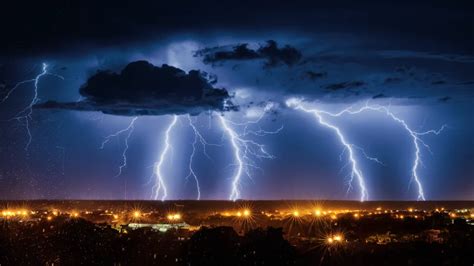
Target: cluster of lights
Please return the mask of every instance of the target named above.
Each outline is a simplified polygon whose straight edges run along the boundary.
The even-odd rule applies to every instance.
[[[182,216],[181,218],[181,214],[177,213],[173,214],[169,214],[167,217],[168,220],[173,221],[177,221],[181,220]]]
[[[320,218],[328,216],[332,219],[337,219],[337,215],[341,213],[350,213],[355,211],[348,210],[334,211],[332,210],[324,211],[320,209],[316,209],[312,211],[303,211],[296,209],[287,213],[287,215],[297,218],[301,217],[304,215],[313,216],[317,218]],[[358,218],[359,214],[357,214]]]
[[[250,217],[251,215],[251,214],[250,210],[246,209],[242,211],[238,211],[236,214],[237,217]]]
[[[28,215],[28,211],[24,210],[15,210],[17,211],[11,210],[6,210],[2,211],[2,216],[7,217],[22,216],[26,216]]]
[[[406,218],[423,219],[424,215],[429,215],[430,211],[416,209],[411,207],[404,210],[383,210],[380,206],[373,211],[359,210],[323,210],[319,208],[313,209],[291,209],[287,211],[280,212],[276,210],[273,212],[278,213],[283,217],[289,217],[296,220],[305,219],[327,219],[336,220],[345,215],[349,215],[355,219],[358,219],[365,216],[369,217],[377,215],[390,213],[393,218],[402,220]],[[447,211],[443,208],[436,208],[433,212],[445,212],[449,217],[453,219],[457,218],[474,219],[474,214],[472,210],[466,209]],[[39,213],[37,211],[29,211],[25,209],[8,209],[0,212],[1,217],[5,219],[25,217]],[[238,219],[252,219],[253,215],[251,209],[247,208],[237,209],[239,210],[221,212],[221,215],[225,217],[234,217]],[[57,210],[41,212],[46,220],[51,221],[62,213]],[[142,211],[135,209],[130,212],[130,218],[137,220],[147,216]],[[170,221],[178,221],[182,220],[182,214],[178,213],[170,213],[165,217]],[[78,218],[80,213],[76,211],[69,211],[64,213],[72,218]],[[111,212],[106,210],[105,214],[112,216],[114,221],[118,220],[120,216]],[[270,213],[261,211],[261,215],[274,216]],[[337,242],[337,235],[333,235],[331,241]],[[91,214],[91,211],[84,211],[82,214]]]
[[[247,218],[252,216],[252,213],[250,209],[244,209],[233,212],[234,213],[227,211],[220,214],[225,217],[230,217],[232,216],[240,218]]]
[[[328,236],[326,240],[328,244],[337,244],[342,243],[344,238],[343,238],[342,234],[336,234],[334,235]]]

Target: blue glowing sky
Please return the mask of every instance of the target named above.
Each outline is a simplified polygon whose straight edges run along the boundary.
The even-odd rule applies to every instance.
[[[467,12],[470,3],[450,4],[439,2],[428,5],[421,2],[397,5],[363,2],[358,5],[343,0],[340,5],[325,5],[303,1],[289,7],[277,1],[270,5],[245,3],[238,7],[206,1],[201,8],[165,3],[170,13],[162,14],[162,3],[128,9],[119,1],[115,9],[102,13],[84,3],[85,8],[37,6],[41,12],[61,11],[68,16],[53,16],[27,30],[24,25],[39,18],[28,11],[16,27],[7,30],[0,57],[0,97],[4,96],[17,82],[33,78],[40,73],[42,62],[48,63],[48,71],[64,78],[46,74],[38,82],[39,102],[71,103],[85,99],[78,90],[99,70],[121,71],[130,62],[145,60],[156,66],[166,64],[185,71],[198,70],[218,78],[213,88],[226,88],[238,110],[204,112],[192,117],[197,128],[210,145],[206,148],[210,158],[206,157],[198,144],[193,164],[194,170],[200,181],[202,199],[228,199],[232,188],[232,178],[237,168],[231,141],[219,121],[220,115],[238,124],[257,119],[270,102],[273,106],[251,130],[280,131],[264,136],[248,134],[245,138],[260,143],[275,158],[254,160],[260,169],[253,169],[251,178],[243,174],[239,187],[242,199],[360,199],[356,182],[348,193],[347,153],[332,131],[318,124],[314,116],[287,107],[284,102],[293,96],[303,100],[306,105],[333,112],[368,103],[387,106],[413,129],[420,132],[448,125],[439,135],[426,135],[423,139],[433,153],[422,147],[421,156],[423,164],[418,171],[427,200],[474,200],[474,194],[474,53],[473,16]],[[29,124],[33,140],[26,151],[28,136],[23,124],[10,119],[30,103],[35,87],[30,83],[17,88],[0,106],[0,198],[123,199],[150,199],[152,195],[154,165],[164,146],[164,134],[174,112],[161,112],[157,115],[138,116],[128,143],[127,164],[120,176],[115,176],[121,163],[126,133],[112,140],[100,149],[105,137],[129,126],[134,115],[117,115],[61,109],[34,109]],[[359,152],[356,156],[364,175],[370,200],[417,200],[417,189],[411,178],[414,150],[412,139],[401,126],[380,113],[369,113],[327,119],[341,130],[347,139],[384,163],[380,165],[365,159]],[[180,113],[177,124],[170,134],[171,151],[164,165],[163,172],[168,190],[168,199],[196,199],[196,188],[192,179],[186,179],[194,135],[185,114]],[[235,47],[244,44],[251,57],[235,53]],[[268,39],[276,42],[276,50],[264,52]],[[236,132],[243,133],[243,126],[233,125]],[[98,21],[117,18],[97,26]],[[158,11],[157,17],[145,8]],[[285,46],[298,54],[288,54]],[[242,23],[243,13],[249,18]],[[218,57],[223,50],[226,56]]]

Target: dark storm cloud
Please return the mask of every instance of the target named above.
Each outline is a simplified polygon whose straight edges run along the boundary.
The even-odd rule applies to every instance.
[[[393,84],[398,83],[402,81],[402,79],[397,77],[389,77],[385,79],[384,82],[385,86],[387,84]]]
[[[444,57],[439,58],[413,57],[401,57],[387,56],[387,51],[381,53],[377,43],[362,43],[352,46],[345,39],[343,49],[339,40],[328,43],[328,47],[318,48],[318,40],[307,38],[304,43],[290,43],[304,51],[305,58],[299,63],[290,68],[276,68],[269,71],[261,71],[260,65],[256,62],[246,64],[245,68],[233,68],[231,64],[222,66],[221,71],[227,70],[227,75],[238,76],[237,82],[245,79],[246,83],[238,83],[237,87],[252,88],[257,92],[278,93],[284,98],[288,95],[305,97],[305,99],[320,100],[327,102],[353,102],[374,98],[382,101],[392,97],[402,104],[421,104],[438,102],[438,98],[449,96],[455,99],[472,99],[474,90],[467,89],[473,84],[461,85],[463,80],[470,80],[473,73],[471,63],[467,61],[468,55],[456,54],[450,54],[452,58],[465,58],[461,61],[457,60],[446,61]],[[417,54],[406,52],[402,54]]]
[[[247,43],[235,45],[229,51],[227,47],[219,47],[207,48],[200,50],[195,53],[195,56],[199,57],[203,57],[203,62],[207,64],[211,64],[228,61],[243,61],[261,59],[265,60],[264,66],[269,68],[284,64],[288,66],[292,66],[300,61],[302,57],[301,52],[295,48],[289,45],[286,45],[280,48],[275,40],[268,40],[265,45],[261,45],[258,49],[254,50],[249,48]]]
[[[226,111],[237,109],[230,100],[230,96],[226,89],[215,89],[212,85],[216,79],[200,71],[192,70],[187,73],[181,69],[166,65],[155,66],[146,61],[138,61],[128,64],[119,74],[108,71],[100,71],[90,77],[80,89],[80,94],[85,97],[84,101],[64,103],[50,101],[35,106],[36,108],[53,109],[66,109],[84,111],[100,111],[107,114],[130,116],[147,115],[182,114],[190,114],[195,115],[207,110]]]
[[[380,54],[387,58],[408,58],[417,59],[434,60],[438,60],[450,62],[463,63],[474,63],[474,56],[467,55],[449,54],[438,53],[428,52],[413,51],[395,50],[390,51],[381,51]]]
[[[448,96],[445,96],[440,98],[439,97],[438,101],[441,102],[445,103],[451,100],[452,100],[452,98]]]
[[[308,78],[308,79],[313,81],[324,78],[327,78],[328,75],[327,72],[317,72],[309,70],[304,73],[304,77]]]
[[[343,82],[331,84],[330,84],[324,87],[328,90],[335,91],[349,89],[357,88],[366,85],[366,83],[362,81],[346,81],[348,82]]]

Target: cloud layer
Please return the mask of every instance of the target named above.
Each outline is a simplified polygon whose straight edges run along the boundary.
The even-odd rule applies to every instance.
[[[212,110],[219,111],[228,111],[238,109],[230,100],[230,96],[227,90],[212,87],[216,80],[203,72],[192,70],[187,73],[181,69],[166,65],[155,66],[146,61],[137,61],[129,64],[119,73],[115,73],[108,71],[100,71],[90,77],[80,89],[80,94],[86,99],[76,102],[65,102],[65,103],[50,101],[36,105],[35,108],[54,109],[66,109],[84,111],[100,111],[107,114],[129,116],[148,115],[183,114],[196,115],[204,111]]]
[[[239,44],[234,46],[229,51],[228,47],[217,47],[201,49],[194,54],[198,57],[203,57],[203,62],[207,64],[213,64],[232,60],[236,61],[253,60],[260,59],[265,60],[264,66],[268,68],[275,67],[284,64],[288,66],[291,66],[297,63],[301,60],[302,56],[301,52],[292,46],[286,45],[280,48],[275,40],[268,40],[265,45],[261,45],[258,49],[252,49],[248,48],[248,43]]]

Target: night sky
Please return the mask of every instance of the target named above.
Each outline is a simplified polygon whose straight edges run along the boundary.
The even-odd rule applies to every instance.
[[[152,199],[156,164],[164,147],[165,132],[175,114],[179,116],[176,125],[170,132],[170,151],[162,167],[169,199],[195,199],[197,194],[194,178],[188,176],[194,136],[188,116],[207,143],[206,154],[198,141],[192,166],[200,182],[201,199],[228,199],[231,193],[233,177],[238,168],[231,139],[219,122],[222,115],[240,137],[261,144],[272,158],[257,158],[249,153],[250,176],[243,172],[238,189],[242,199],[341,199],[360,200],[360,189],[355,179],[350,187],[350,169],[348,153],[332,130],[320,124],[314,116],[286,105],[287,99],[296,98],[306,106],[335,113],[351,106],[356,109],[366,104],[386,106],[416,132],[443,129],[440,133],[420,136],[421,164],[417,171],[427,200],[474,200],[474,5],[472,1],[273,1],[124,1],[112,1],[39,1],[32,3],[19,1],[2,9],[0,17],[0,166],[0,199]],[[364,176],[370,200],[417,200],[417,187],[412,176],[415,149],[412,138],[402,126],[381,112],[365,112],[360,114],[324,118],[342,131],[348,142],[363,149],[367,155],[378,158],[382,164],[366,159],[361,149],[355,148],[355,157]],[[18,120],[34,97],[34,81],[22,84],[9,94],[18,82],[33,79],[42,72],[42,63],[46,63],[48,73],[38,79],[38,98],[30,116]],[[117,177],[129,130],[112,138],[100,149],[107,136],[128,128],[134,117],[138,117],[128,140],[125,166]],[[31,134],[31,145],[25,125],[27,121]]]

